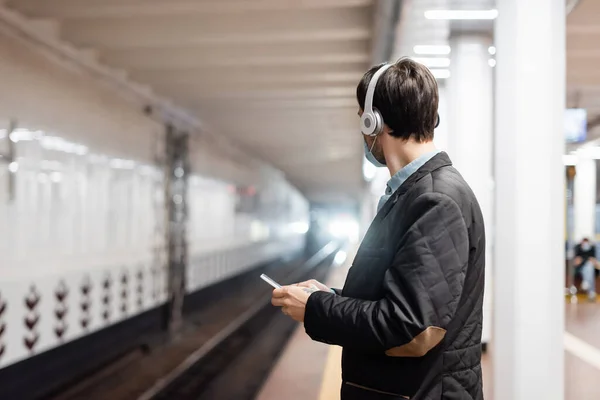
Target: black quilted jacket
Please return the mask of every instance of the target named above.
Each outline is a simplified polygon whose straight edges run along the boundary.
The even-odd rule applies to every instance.
[[[483,217],[474,194],[458,172],[454,169],[448,156],[442,151],[407,179],[380,210],[371,225],[357,253],[343,289],[335,294],[324,292],[313,293],[308,300],[305,317],[305,330],[313,340],[343,346],[342,368],[343,372],[342,400],[359,399],[483,399],[481,368],[481,333],[484,284],[485,240]]]

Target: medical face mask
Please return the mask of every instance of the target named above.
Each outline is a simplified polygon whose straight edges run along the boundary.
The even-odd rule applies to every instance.
[[[374,139],[373,145],[371,149],[369,149],[365,140],[363,140],[365,156],[368,161],[376,167],[380,168],[385,167],[386,167],[386,165],[381,163],[376,159],[372,153],[372,148],[373,148],[375,144],[376,138]]]
[[[591,245],[588,243],[582,243],[581,248],[584,251],[589,251],[591,249]]]

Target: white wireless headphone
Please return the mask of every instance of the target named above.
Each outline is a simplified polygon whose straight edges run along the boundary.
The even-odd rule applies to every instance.
[[[361,130],[364,135],[371,136],[377,136],[383,131],[384,123],[382,115],[377,109],[373,109],[373,98],[378,79],[388,68],[392,66],[391,64],[386,64],[379,68],[375,73],[369,83],[365,99],[365,104],[362,116],[361,117]]]
[[[369,83],[365,99],[365,104],[362,116],[361,117],[361,130],[364,135],[371,136],[376,136],[383,132],[384,122],[382,115],[377,109],[373,109],[373,99],[378,79],[386,70],[392,66],[392,64],[385,64],[376,71]],[[439,114],[438,113],[435,128],[439,127],[440,119]]]

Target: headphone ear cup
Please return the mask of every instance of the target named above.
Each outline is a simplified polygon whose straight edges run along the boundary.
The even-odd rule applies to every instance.
[[[435,127],[436,128],[439,126],[440,122],[440,117],[438,112],[437,117],[437,121]]]
[[[383,132],[384,124],[383,118],[379,111],[377,110],[373,110],[373,112],[375,119],[375,129],[372,135],[373,136],[377,136]]]
[[[364,112],[362,116],[361,117],[361,131],[364,135],[371,136],[373,135],[376,130],[376,125],[377,121],[375,115],[370,113]]]

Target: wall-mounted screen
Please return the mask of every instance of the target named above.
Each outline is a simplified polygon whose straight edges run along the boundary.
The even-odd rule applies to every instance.
[[[567,143],[577,143],[585,141],[587,134],[587,113],[586,109],[576,108],[570,109],[565,109],[565,139]]]

